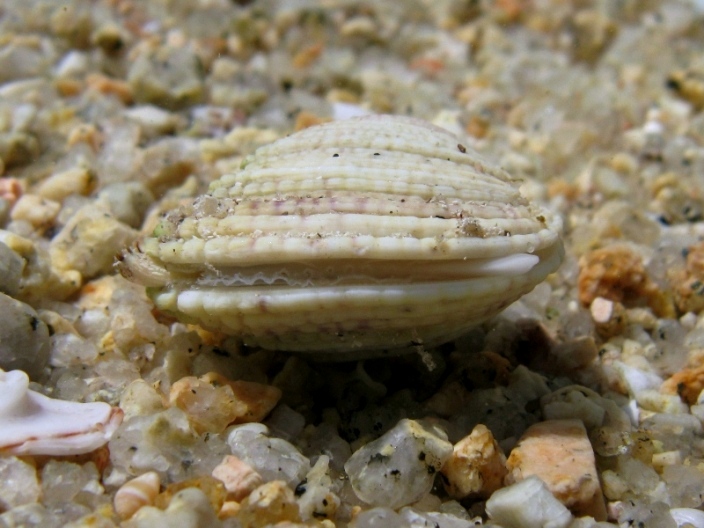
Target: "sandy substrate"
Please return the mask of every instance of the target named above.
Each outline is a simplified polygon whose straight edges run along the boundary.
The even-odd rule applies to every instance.
[[[369,527],[572,526],[704,527],[704,187],[704,5],[701,1],[409,0],[403,2],[167,0],[7,1],[0,3],[0,369],[0,522],[0,526],[334,526]],[[115,273],[115,255],[157,226],[160,215],[205,192],[210,182],[237,169],[245,156],[284,135],[325,121],[372,113],[403,114],[423,118],[455,133],[467,145],[523,181],[524,195],[563,216],[566,259],[559,270],[502,314],[455,341],[430,350],[420,344],[410,355],[331,364],[245,346],[237,339],[181,322],[155,310],[144,289]]]

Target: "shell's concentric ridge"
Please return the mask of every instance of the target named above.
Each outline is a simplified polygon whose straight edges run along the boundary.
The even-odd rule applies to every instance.
[[[208,194],[165,216],[153,234],[125,254],[121,265],[124,274],[146,285],[158,308],[210,328],[240,336],[245,342],[269,348],[305,352],[345,359],[420,343],[433,344],[450,339],[495,314],[527,292],[557,268],[562,260],[561,218],[528,202],[520,193],[516,182],[504,171],[489,164],[448,131],[413,118],[382,115],[337,121],[307,129],[260,148],[243,162],[241,170],[212,183]]]

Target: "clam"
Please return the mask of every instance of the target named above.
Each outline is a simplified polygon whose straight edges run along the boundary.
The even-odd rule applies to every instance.
[[[152,234],[124,253],[119,266],[124,276],[144,285],[157,307],[186,321],[241,338],[244,343],[270,349],[305,352],[341,359],[385,354],[388,350],[444,343],[494,315],[532,289],[559,266],[563,255],[559,217],[527,200],[520,193],[517,182],[504,171],[488,163],[450,132],[415,118],[378,115],[325,123],[299,132],[262,147],[244,160],[240,170],[213,182],[207,194],[164,216]]]

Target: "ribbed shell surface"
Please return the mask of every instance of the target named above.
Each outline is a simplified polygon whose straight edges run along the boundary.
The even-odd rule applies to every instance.
[[[525,200],[508,174],[486,163],[449,132],[414,118],[372,116],[314,126],[258,149],[236,173],[223,176],[189,206],[167,214],[153,234],[124,259],[126,272],[153,287],[149,290],[159,307],[208,327],[241,336],[247,342],[277,349],[349,355],[448,339],[493,315],[528,291],[560,264],[559,218]]]

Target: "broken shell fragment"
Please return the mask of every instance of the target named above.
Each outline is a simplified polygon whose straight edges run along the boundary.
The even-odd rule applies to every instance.
[[[73,455],[91,452],[107,443],[113,433],[122,422],[122,411],[103,402],[83,403],[53,399],[29,389],[29,380],[27,374],[18,370],[7,372],[0,370],[0,450],[0,454],[23,455]]]
[[[146,285],[157,307],[192,323],[240,337],[246,343],[267,348],[323,354],[341,359],[382,354],[382,350],[445,342],[494,315],[526,293],[560,265],[563,251],[559,236],[561,218],[529,202],[520,194],[517,183],[506,172],[487,163],[448,131],[414,118],[382,115],[354,118],[309,128],[260,148],[243,162],[241,170],[212,182],[208,194],[165,216],[152,234],[124,254],[119,266],[124,275]]]
[[[117,491],[114,498],[114,508],[119,517],[124,520],[131,518],[141,507],[154,504],[155,499],[159,493],[161,482],[160,477],[155,471],[150,471],[132,479],[121,486]]]

